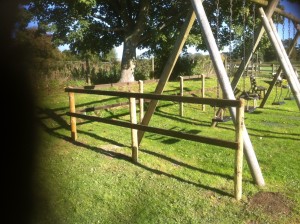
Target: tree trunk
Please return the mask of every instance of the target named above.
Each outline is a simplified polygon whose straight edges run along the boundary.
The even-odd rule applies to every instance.
[[[140,2],[140,10],[138,14],[137,19],[135,22],[128,20],[129,16],[125,13],[123,16],[124,20],[127,24],[128,25],[126,31],[124,41],[123,52],[121,66],[121,77],[119,82],[132,82],[135,80],[134,77],[134,73],[136,62],[136,49],[139,43],[142,34],[145,29],[146,24],[147,16],[149,16],[150,2],[149,0],[143,0],[141,1]],[[122,3],[129,2],[131,1],[121,1]]]
[[[132,82],[135,80],[134,77],[134,73],[136,62],[136,49],[138,42],[132,36],[128,36],[130,37],[125,38],[123,50],[121,65],[121,77],[119,82]]]

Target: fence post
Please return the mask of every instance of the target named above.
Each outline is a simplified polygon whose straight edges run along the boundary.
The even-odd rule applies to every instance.
[[[141,124],[144,116],[144,100],[145,99],[141,98],[139,100],[140,113],[139,116],[140,114],[139,119],[139,121]],[[143,83],[143,81],[141,80],[139,80],[139,92],[142,93],[144,92]]]
[[[205,98],[205,76],[206,75],[202,74],[202,98]],[[205,111],[205,104],[202,104],[202,111]]]
[[[243,161],[243,139],[244,119],[244,100],[240,98],[240,103],[239,107],[236,107],[236,120],[235,124],[236,134],[236,140],[238,143],[238,149],[236,150],[235,165],[234,189],[234,192],[236,200],[240,200],[242,196],[242,181]]]
[[[183,78],[184,77],[180,76],[180,96],[183,96],[183,84],[184,86],[183,82]],[[180,102],[180,109],[179,114],[182,118],[183,114],[183,102]]]
[[[138,161],[138,142],[137,129],[135,129],[131,128],[131,132],[132,146],[132,156],[133,162],[137,163]],[[136,99],[134,98],[130,98],[130,120],[132,124],[137,124],[136,107]]]
[[[74,117],[70,116],[71,135],[72,140],[76,141],[77,140],[77,136],[76,121],[76,117]],[[75,113],[76,112],[75,105],[75,94],[73,92],[69,92],[69,101],[70,111],[71,113]]]

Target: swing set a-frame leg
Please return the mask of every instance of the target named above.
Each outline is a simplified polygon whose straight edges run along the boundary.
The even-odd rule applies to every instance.
[[[300,84],[297,78],[294,70],[282,43],[271,18],[269,19],[267,18],[263,9],[264,8],[259,8],[259,11],[261,15],[262,21],[263,19],[263,24],[271,41],[272,44],[275,49],[279,59],[281,65],[286,75],[288,83],[292,91],[299,109],[300,111]]]
[[[225,99],[235,99],[233,88],[231,88],[230,82],[223,62],[218,48],[210,26],[204,9],[201,1],[191,0],[193,6],[201,29],[203,37],[205,41],[216,73]],[[244,148],[245,156],[253,178],[255,183],[260,186],[264,186],[265,184],[255,153],[248,133],[244,125],[243,136]],[[236,118],[236,114],[234,108],[229,108],[231,115],[234,121]]]
[[[216,72],[222,89],[224,94],[225,99],[235,99],[235,97],[229,81],[229,79],[218,49],[210,26],[204,9],[201,1],[195,0],[191,0],[194,10],[195,11],[191,10],[182,28],[179,36],[175,44],[172,54],[167,62],[162,75],[155,91],[156,94],[161,94],[168,80],[185,42],[191,29],[197,15],[201,30],[205,40]],[[265,184],[253,147],[246,129],[244,125],[243,136],[244,148],[246,159],[248,163],[251,173],[255,183],[260,186],[264,186]],[[148,109],[146,113],[142,122],[143,125],[148,125],[152,115],[157,105],[158,101],[151,101]],[[235,110],[232,108],[230,108],[230,112],[234,121],[236,117]],[[143,137],[144,133],[140,131],[138,134],[139,140],[139,144]]]
[[[183,48],[185,42],[196,18],[196,16],[193,9],[191,8],[181,29],[179,36],[178,36],[174,47],[161,75],[158,83],[154,93],[157,94],[162,94],[172,72],[176,62]],[[147,110],[141,123],[143,125],[148,125],[158,103],[158,101],[156,100],[151,100],[149,104],[148,110]],[[144,135],[144,131],[138,131],[138,141],[140,145],[140,143]]]
[[[276,74],[273,79],[269,86],[269,87],[259,107],[262,108],[263,108],[269,97],[271,93],[272,89],[273,89],[282,70],[282,66],[278,66],[280,67],[278,68]],[[294,49],[297,43],[298,39],[300,36],[300,31],[297,31],[297,32],[293,39],[289,49],[288,50],[288,55],[290,58],[290,56]]]

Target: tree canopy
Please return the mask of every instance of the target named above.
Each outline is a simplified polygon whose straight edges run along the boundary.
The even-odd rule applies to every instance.
[[[56,44],[70,44],[70,48],[73,52],[82,53],[87,52],[104,53],[108,52],[114,47],[123,44],[123,51],[121,67],[122,72],[120,81],[134,81],[133,74],[137,48],[146,48],[150,49],[148,54],[152,54],[162,61],[167,57],[173,45],[186,16],[191,6],[190,1],[182,0],[171,1],[167,0],[158,1],[154,0],[56,0],[31,0],[28,9],[35,17],[38,22],[41,29],[51,30],[53,33],[53,39]],[[208,0],[203,3],[209,20],[216,37],[218,37],[218,43],[220,48],[228,45],[230,41],[235,45],[239,45],[245,38],[250,36],[252,32],[250,28],[253,24],[252,5],[251,1],[240,1],[233,0],[232,8],[229,1],[222,1]],[[196,46],[197,49],[206,50],[206,46],[202,40],[199,26],[194,26],[189,37],[187,44]],[[244,18],[248,18],[245,23],[242,22]],[[229,26],[232,20],[232,26],[230,30]],[[243,34],[245,29],[247,35]],[[248,27],[246,30],[244,25]]]

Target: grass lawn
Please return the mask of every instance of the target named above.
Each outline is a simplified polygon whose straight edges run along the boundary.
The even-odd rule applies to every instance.
[[[69,117],[64,114],[68,111],[68,95],[61,86],[40,93],[37,114],[39,118],[39,149],[36,156],[35,189],[37,200],[33,223],[68,223],[72,224],[111,223],[230,223],[300,223],[300,114],[295,101],[291,100],[282,105],[272,105],[275,90],[264,108],[258,108],[252,113],[245,113],[245,123],[266,183],[265,187],[259,187],[254,184],[246,161],[244,158],[243,189],[242,201],[237,202],[233,196],[234,150],[169,137],[151,133],[146,133],[140,145],[139,164],[131,163],[131,144],[130,129],[77,119],[78,140],[74,143],[70,137]],[[151,126],[231,140],[234,140],[234,128],[232,122],[221,123],[215,128],[210,127],[215,108],[208,106],[203,112],[200,105],[185,104],[183,117],[178,116],[179,108],[177,103],[161,101],[150,123]],[[79,94],[75,94],[77,109],[80,109],[124,101],[124,99]],[[129,121],[128,107],[87,112],[91,115]],[[201,88],[201,81],[185,81],[185,91],[191,91]],[[179,93],[179,82],[169,82],[165,94]],[[212,78],[205,81],[208,88],[216,85],[216,80]],[[157,84],[150,84],[144,87],[145,92],[152,92]],[[209,91],[207,97],[215,97],[215,92]],[[261,80],[259,85],[268,85]]]

